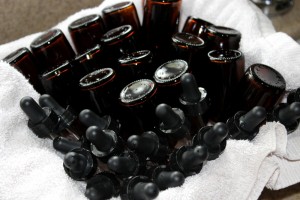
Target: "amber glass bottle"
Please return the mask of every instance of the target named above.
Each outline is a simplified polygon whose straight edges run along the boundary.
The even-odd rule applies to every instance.
[[[206,81],[202,83],[205,89],[206,88],[211,100],[211,105],[210,109],[209,114],[214,121],[222,121],[226,120],[223,116],[227,107],[233,100],[233,95],[238,83],[244,74],[245,60],[243,55],[241,51],[235,50],[214,50],[209,52],[208,57],[209,55],[210,63],[208,67],[203,71],[203,76],[201,80]]]
[[[20,48],[6,56],[3,60],[11,65],[24,75],[29,81],[33,86],[35,90],[40,93],[44,93],[44,89],[42,85],[38,75],[39,69],[35,60],[35,59],[32,54],[28,49],[24,47],[25,48]]]
[[[129,1],[125,1],[127,2],[123,2],[112,5],[107,7],[102,10],[102,14],[104,22],[108,30],[124,25],[128,24],[132,26],[134,31],[139,31],[140,27],[140,22],[138,17],[136,8],[133,2]]]
[[[171,42],[171,38],[174,33],[178,32],[178,26],[179,22],[180,12],[182,1],[180,0],[146,0],[144,8],[143,27],[143,36],[146,43],[146,48],[152,50],[157,54],[154,55],[158,57],[164,62],[168,60],[163,60],[164,56],[165,58],[166,49],[168,49]]]
[[[207,37],[207,30],[208,26],[214,25],[213,24],[202,19],[190,16],[186,19],[183,29],[182,28],[182,32],[184,32],[189,33],[198,36],[205,41],[206,41]]]
[[[48,71],[52,69],[66,61],[73,59],[75,55],[75,53],[72,48],[62,31],[58,29],[54,29],[48,31],[35,39],[30,45],[33,54],[36,58],[41,69],[40,71],[43,72]]]
[[[106,31],[104,24],[100,15],[92,14],[94,15],[91,15],[85,16],[74,21],[69,25],[68,29],[70,33],[71,37],[76,49],[77,53],[82,53],[100,43],[100,40],[102,36]]]

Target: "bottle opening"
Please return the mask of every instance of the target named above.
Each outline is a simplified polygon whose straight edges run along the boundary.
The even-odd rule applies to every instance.
[[[70,24],[69,28],[72,29],[76,29],[81,28],[90,24],[91,23],[92,23],[100,19],[100,16],[95,14],[91,15],[89,15],[76,20]]]
[[[37,38],[31,43],[31,47],[34,48],[38,48],[49,43],[51,40],[55,39],[59,36],[63,34],[61,30],[57,29],[52,29],[54,30],[51,30],[43,34]]]

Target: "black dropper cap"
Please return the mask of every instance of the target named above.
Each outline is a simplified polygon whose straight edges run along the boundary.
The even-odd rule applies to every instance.
[[[98,150],[103,152],[107,152],[112,148],[115,146],[115,142],[110,134],[109,134],[103,130],[96,126],[92,126],[88,128],[86,132],[86,138],[94,145],[95,145]]]
[[[62,115],[66,110],[61,106],[60,106],[54,98],[48,94],[43,94],[39,99],[39,103],[41,107],[48,107],[52,109],[57,115]]]
[[[78,141],[69,140],[63,137],[59,136],[60,137],[56,137],[53,141],[53,145],[54,149],[55,149],[60,152],[64,154],[69,152],[70,151],[74,149],[79,148],[82,146],[82,143]]]
[[[200,146],[196,146],[193,148],[189,149],[182,154],[181,160],[181,164],[184,170],[187,171],[192,171],[196,169],[200,166],[201,166],[204,161],[208,158],[208,152],[206,147],[204,146],[202,146],[198,145]]]
[[[280,107],[277,112],[276,120],[277,120],[285,126],[289,132],[291,132],[295,130],[298,126],[298,121],[300,117],[300,102],[294,102],[292,104]]]
[[[157,185],[151,182],[138,182],[133,188],[133,199],[136,200],[148,200],[153,199],[157,197],[159,193],[159,189],[158,189]]]
[[[181,172],[177,171],[160,171],[162,172],[158,173],[154,180],[157,185],[158,186],[160,190],[164,190],[168,188],[181,186],[184,183],[185,179],[184,175]]]
[[[182,96],[183,99],[188,102],[199,102],[201,99],[201,92],[199,91],[197,83],[194,76],[193,75],[189,73],[185,73],[181,78],[181,83],[183,91]]]
[[[90,152],[84,149],[78,148],[79,149],[74,149],[65,155],[63,164],[65,171],[72,179],[77,180],[85,180],[91,177],[96,170],[97,165],[95,159],[91,154]]]
[[[153,155],[155,152],[159,147],[159,142],[158,138],[154,133],[149,131],[150,132],[146,132],[139,136],[140,135],[133,135],[128,138],[127,143],[128,148],[140,154],[147,156]]]
[[[101,172],[101,173],[94,176],[90,179],[88,180],[86,188],[85,195],[88,199],[93,200],[100,200],[109,199],[119,194],[120,187],[120,183],[114,175],[110,173],[106,172]]]
[[[287,97],[287,103],[292,104],[290,103],[296,102],[300,102],[300,88],[296,89],[298,90],[292,91],[290,92]]]
[[[244,115],[239,118],[239,127],[243,130],[249,133],[251,133],[256,130],[257,126],[264,120],[265,120],[266,116],[266,111],[264,107],[256,106]]]
[[[113,156],[108,160],[107,165],[109,169],[118,174],[127,176],[134,175],[136,174],[138,169],[139,165],[137,158],[135,158],[125,154],[126,155],[114,156]]]
[[[214,146],[218,145],[227,137],[228,133],[228,129],[225,123],[219,122],[218,122],[211,128],[206,132],[204,133],[203,137],[204,143],[210,146]]]
[[[245,139],[252,140],[258,132],[260,125],[266,118],[267,114],[265,108],[260,106],[255,106],[255,107],[246,113],[247,112],[241,111],[237,112],[234,116],[234,117],[228,119],[226,123],[227,126],[229,130],[229,137],[233,138],[234,139]]]
[[[179,115],[175,112],[174,111],[169,105],[165,104],[159,104],[156,108],[155,113],[156,111],[156,115],[162,122],[165,130],[166,129],[173,129],[171,130],[178,128],[182,125],[182,120]]]
[[[85,109],[81,111],[79,115],[79,119],[84,125],[88,127],[92,126],[96,126],[102,130],[108,128],[109,124],[104,118],[100,117],[95,113],[92,111],[88,109]]]
[[[51,137],[51,136],[56,130],[59,120],[58,116],[50,109],[48,108],[41,108],[34,99],[28,96],[22,98],[20,102],[20,106],[21,108],[28,117],[29,118],[28,122],[28,126],[38,137],[43,138]]]

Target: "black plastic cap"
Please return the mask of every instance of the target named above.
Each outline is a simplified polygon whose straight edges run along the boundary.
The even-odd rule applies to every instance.
[[[280,110],[279,109],[278,116],[278,121],[287,126],[297,123],[297,121],[300,117],[300,102],[294,102],[288,106],[284,107]]]
[[[134,151],[139,154],[146,155],[144,156],[149,156],[155,152],[159,145],[158,137],[152,132],[146,132],[141,135],[142,136],[134,135],[130,136],[127,141],[127,145],[129,149]]]
[[[107,129],[108,125],[108,123],[105,119],[100,117],[95,113],[92,111],[88,109],[85,109],[81,111],[79,115],[79,119],[84,125],[88,127],[92,126],[96,126],[100,128],[101,130],[106,129]]]
[[[228,133],[228,129],[226,124],[221,122],[218,122],[205,133],[204,133],[203,137],[204,143],[209,145],[212,146],[218,145],[227,137]]]
[[[184,169],[184,170],[188,171],[197,168],[208,158],[208,151],[207,147],[199,145],[193,148],[189,149],[182,154],[181,160],[181,164]]]
[[[161,120],[163,124],[165,129],[175,129],[182,125],[182,121],[179,115],[174,112],[174,111],[169,105],[165,104],[159,104],[156,108],[155,113],[156,111],[156,116]]]
[[[200,101],[201,99],[201,94],[198,88],[197,83],[195,79],[194,75],[193,75],[189,73],[185,73],[185,74],[181,76],[181,83],[183,91],[182,96],[183,99],[188,102],[192,103],[196,103]]]
[[[94,126],[90,126],[86,131],[86,138],[94,145],[95,145],[98,150],[104,152],[108,152],[111,148],[115,146],[114,140],[113,140],[112,136],[108,134],[104,131],[99,128],[100,127]]]
[[[107,163],[108,168],[114,172],[119,173],[117,174],[128,175],[132,175],[136,170],[138,166],[138,165],[137,161],[132,158],[128,157],[116,156],[114,156],[110,158]]]
[[[37,103],[32,97],[26,96],[27,97],[23,97],[20,102],[20,106],[21,108],[28,117],[30,120],[32,124],[36,124],[42,122],[47,116],[45,112]]]
[[[243,130],[249,133],[251,133],[255,131],[260,124],[260,123],[266,119],[266,110],[265,108],[260,106],[256,106],[244,115],[240,117],[239,122],[239,127]]]
[[[151,182],[145,183],[147,182],[140,182],[136,184],[133,189],[133,194],[134,200],[148,200],[153,199],[157,197],[159,193],[159,189],[158,189],[157,185]]]
[[[85,156],[85,155],[75,152],[70,152],[66,154],[64,158],[64,166],[65,166],[69,169],[74,173],[79,173],[84,172],[85,168],[87,164],[87,160]]]
[[[78,141],[75,141],[69,140],[63,137],[59,136],[60,137],[56,137],[53,141],[53,145],[54,149],[64,154],[69,152],[70,151],[74,149],[79,148],[81,147],[82,143]]]
[[[155,179],[155,183],[156,183],[160,190],[163,190],[168,188],[181,186],[184,183],[185,179],[184,175],[181,172],[177,171],[163,171],[159,173]]]
[[[52,109],[57,115],[62,115],[65,111],[65,110],[62,106],[61,107],[58,103],[53,97],[48,94],[44,94],[39,98],[39,102],[40,106],[44,107],[48,107]]]

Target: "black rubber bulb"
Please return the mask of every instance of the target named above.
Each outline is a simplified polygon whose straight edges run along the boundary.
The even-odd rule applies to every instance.
[[[281,123],[285,125],[291,125],[297,122],[297,121],[300,117],[300,102],[295,102],[283,108],[284,109],[279,110],[278,114],[278,118]]]
[[[52,109],[57,115],[61,115],[66,111],[63,107],[59,105],[57,101],[51,96],[47,94],[43,94],[39,99],[39,102],[40,106],[44,107],[48,107]]]
[[[27,97],[23,97],[20,102],[20,106],[21,108],[31,121],[33,125],[40,122],[44,120],[47,116],[44,110],[37,103],[32,97],[26,96]]]
[[[169,105],[165,104],[159,104],[156,108],[156,116],[163,122],[165,130],[166,129],[172,129],[177,128],[180,124],[181,126],[181,121],[182,121],[179,115],[174,112],[174,111]]]
[[[140,182],[136,184],[133,189],[133,196],[135,200],[148,200],[153,199],[157,197],[159,193],[159,190],[156,184],[150,182],[146,183],[144,182]]]
[[[203,139],[205,143],[212,146],[214,145],[218,145],[227,137],[228,133],[228,129],[225,123],[219,122],[218,122],[203,135]]]
[[[84,125],[88,127],[92,126],[96,126],[100,128],[101,130],[105,129],[108,125],[108,122],[104,119],[100,117],[95,113],[92,111],[88,109],[85,109],[81,111],[79,115],[79,119]]]
[[[109,160],[108,159],[107,165],[109,169],[117,173],[126,175],[130,175],[135,172],[135,171],[137,167],[137,162],[133,159],[129,157],[112,156]]]
[[[86,131],[86,137],[91,143],[95,145],[98,150],[103,152],[107,152],[115,145],[112,136],[107,133],[96,126],[90,126]]]
[[[66,153],[76,148],[80,148],[82,144],[81,142],[77,141],[75,141],[69,140],[65,138],[60,136],[61,137],[56,137],[53,141],[53,146],[55,150],[56,148],[56,150],[61,152],[62,153]]]
[[[112,181],[107,177],[101,175],[97,175],[93,177],[90,180],[94,183],[88,183],[85,193],[85,195],[88,199],[93,200],[100,200],[109,199],[113,197],[114,193],[114,185]]]
[[[155,179],[155,182],[161,190],[164,189],[170,188],[172,187],[176,187],[180,186],[184,183],[185,179],[184,175],[181,172],[177,171],[163,171],[159,173]]]
[[[266,116],[266,112],[265,108],[260,106],[256,106],[244,115],[240,117],[239,122],[240,128],[247,132],[252,133],[263,120],[265,120]]]
[[[193,103],[199,102],[201,99],[201,94],[198,88],[197,83],[195,79],[194,75],[193,75],[189,73],[184,73],[186,74],[182,75],[181,80],[182,89],[183,89],[182,97],[185,101]]]
[[[208,152],[207,147],[198,145],[200,146],[196,146],[193,148],[184,152],[182,155],[181,159],[181,163],[184,169],[188,171],[188,170],[192,170],[202,164],[208,157]]]
[[[87,164],[87,162],[86,157],[82,154],[81,154],[74,152],[70,152],[66,154],[64,158],[64,166],[68,168],[71,172],[75,173],[79,173],[84,172],[85,168]]]
[[[290,92],[288,96],[287,97],[287,103],[292,104],[290,103],[296,102],[300,102],[300,88],[299,88],[295,91]]]
[[[128,138],[127,143],[128,148],[137,152],[138,153],[145,155],[151,155],[151,153],[155,151],[155,149],[157,146],[157,142],[154,140],[148,137],[141,136],[135,135],[133,135]]]

